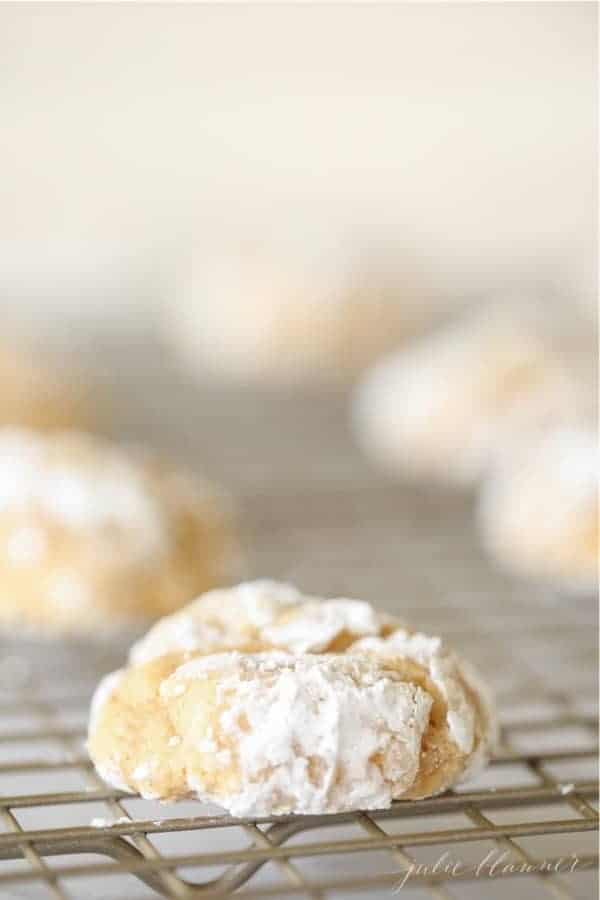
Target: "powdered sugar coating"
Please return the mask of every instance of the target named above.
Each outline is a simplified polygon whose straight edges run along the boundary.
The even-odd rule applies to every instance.
[[[276,622],[263,629],[262,636],[268,643],[295,653],[315,653],[323,651],[338,637],[345,632],[354,635],[375,635],[379,633],[380,623],[378,615],[370,604],[357,600],[336,599],[324,601],[313,600],[302,604],[301,608],[292,611],[284,621]]]
[[[126,455],[110,445],[94,441],[80,433],[62,434],[51,438],[23,430],[5,429],[0,434],[0,511],[36,509],[43,516],[67,528],[93,534],[115,527],[131,536],[136,545],[131,551],[144,556],[160,553],[167,539],[159,507],[146,486],[142,470]]]
[[[229,572],[236,546],[230,535],[231,505],[225,494],[202,479],[174,468],[154,455],[135,448],[123,448],[108,441],[79,432],[35,432],[24,429],[8,428],[0,430],[0,581],[7,598],[0,608],[0,621],[42,633],[86,632],[105,625],[110,627],[113,614],[118,622],[146,621],[180,606],[197,592],[220,583]]]
[[[440,638],[412,632],[400,627],[400,623],[380,613],[364,601],[345,599],[320,599],[301,594],[294,586],[267,580],[263,580],[205,594],[181,612],[160,622],[131,649],[130,661],[139,664],[172,652],[197,653],[213,653],[253,644],[259,649],[274,648],[296,654],[324,652],[345,634],[348,639],[342,648],[354,653],[369,652],[384,656],[411,660],[422,666],[437,686],[448,707],[447,718],[449,733],[461,752],[467,754],[473,753],[475,738],[475,711],[463,688],[464,675],[457,657],[444,646]],[[383,629],[394,630],[387,637],[379,637]]]
[[[202,595],[179,612],[161,620],[140,640],[132,646],[129,656],[131,663],[139,664],[172,652],[191,652],[208,653],[220,650],[239,647],[255,637],[259,630],[271,624],[284,611],[299,604],[303,598],[300,592],[293,586],[266,579],[242,583],[230,588],[213,590]]]
[[[327,813],[359,808],[384,808],[410,788],[418,772],[422,737],[427,726],[432,701],[427,693],[371,659],[340,656],[295,656],[276,652],[247,655],[233,653],[197,658],[177,668],[160,686],[160,697],[167,709],[186,702],[197,683],[209,681],[215,685],[212,725],[206,727],[206,717],[182,716],[181,741],[189,752],[186,765],[187,795],[223,806],[235,816],[294,813]],[[143,763],[126,779],[146,797],[156,796],[150,765]],[[228,774],[216,787],[208,774],[212,768]],[[117,773],[118,784],[123,784],[122,773]]]
[[[140,642],[123,677],[100,685],[90,728],[90,751],[101,775],[120,787],[125,784],[149,798],[174,799],[192,796],[222,805],[238,816],[286,812],[326,812],[387,806],[393,798],[430,796],[476,772],[486,760],[496,732],[494,708],[476,673],[436,638],[410,631],[362,601],[307,598],[291,586],[265,580],[203,595],[188,609],[151,629],[152,642]]]
[[[555,580],[568,588],[588,590],[597,583],[599,551],[598,526],[598,492],[600,485],[600,460],[597,434],[591,426],[554,428],[495,471],[482,487],[479,506],[479,520],[485,544],[493,555],[506,566],[524,574]]]
[[[439,637],[431,637],[421,633],[412,633],[400,628],[385,638],[369,638],[358,641],[352,646],[352,653],[369,652],[381,657],[394,657],[411,660],[424,667],[439,690],[447,705],[447,719],[450,735],[463,753],[469,754],[473,751],[475,734],[475,711],[468,699],[460,679],[461,673],[458,660],[443,644]]]
[[[230,648],[234,649],[253,641],[295,652],[320,652],[345,631],[359,637],[378,634],[381,618],[370,605],[361,601],[344,599],[326,600],[304,595],[291,585],[265,579],[241,584],[234,587],[208,592],[181,611],[159,622],[130,651],[130,661],[138,664],[171,652],[187,652],[208,653]]]
[[[204,794],[202,782],[193,778],[192,788],[204,800],[218,802],[236,816],[291,812],[302,813],[338,812],[347,809],[385,807],[413,783],[418,768],[421,741],[431,706],[431,698],[418,687],[395,680],[378,666],[349,658],[286,656],[278,654],[196,660],[179,669],[164,685],[161,694],[168,697],[172,684],[202,677],[215,666],[219,671],[217,702],[224,707],[219,720],[220,730],[236,747],[240,781],[236,790],[227,796]],[[381,757],[381,766],[373,761]]]

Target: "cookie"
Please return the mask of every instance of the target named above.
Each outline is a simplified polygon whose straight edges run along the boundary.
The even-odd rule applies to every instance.
[[[544,434],[528,448],[518,453],[490,476],[481,489],[478,518],[484,543],[493,558],[509,570],[523,576],[536,578],[561,589],[580,591],[593,591],[597,585],[600,548],[598,525],[598,492],[600,485],[600,468],[597,433],[592,427],[575,426],[554,429]]]
[[[179,607],[200,591],[222,582],[234,557],[228,498],[215,487],[141,451],[128,451],[108,442],[77,432],[42,433],[18,429],[0,430],[0,582],[2,593],[0,624],[14,632],[29,631],[37,634],[94,633],[118,628],[124,624],[146,623]]]
[[[527,435],[558,421],[573,418],[590,403],[585,388],[569,367],[564,356],[552,347],[552,342],[512,315],[483,311],[444,328],[376,364],[356,390],[353,407],[354,429],[358,440],[368,454],[393,474],[461,485],[474,484],[504,455]]]
[[[241,249],[227,257],[216,254],[197,258],[187,277],[182,279],[177,298],[169,309],[168,330],[183,360],[193,369],[239,380],[291,384],[308,381],[341,380],[351,378],[414,331],[418,317],[422,317],[425,304],[415,300],[415,286],[370,263],[363,266],[335,251],[307,256],[284,247],[270,255],[265,248]]]
[[[190,797],[219,804],[236,816],[290,813],[330,813],[353,809],[385,808],[395,799],[412,799],[435,795],[478,770],[486,761],[497,725],[487,690],[473,670],[443,645],[440,639],[412,632],[362,601],[307,598],[289,586],[262,581],[206,594],[182,613],[157,624],[148,636],[133,648],[129,666],[109,676],[99,685],[92,706],[88,747],[99,774],[111,785],[152,799],[173,800]]]

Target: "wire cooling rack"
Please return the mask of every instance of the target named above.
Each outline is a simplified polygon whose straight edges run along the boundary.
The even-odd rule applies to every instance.
[[[435,799],[395,804],[389,811],[330,816],[240,820],[193,802],[164,806],[110,789],[95,774],[85,752],[85,728],[90,695],[100,674],[121,664],[126,647],[119,641],[65,647],[4,640],[0,665],[0,898],[68,898],[138,900],[151,897],[340,898],[508,898],[589,898],[596,896],[597,828],[596,610],[592,598],[571,599],[511,582],[491,568],[480,552],[472,520],[471,498],[387,483],[371,470],[352,445],[346,424],[347,397],[335,392],[318,395],[199,389],[158,363],[160,355],[128,352],[101,374],[107,383],[119,377],[113,412],[116,433],[153,441],[228,482],[240,496],[250,575],[290,578],[308,591],[368,598],[422,628],[440,632],[476,663],[496,687],[503,727],[501,744],[489,769],[475,780]]]

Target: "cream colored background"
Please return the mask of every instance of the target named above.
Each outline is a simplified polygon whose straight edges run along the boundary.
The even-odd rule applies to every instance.
[[[348,5],[86,4],[5,3],[0,6],[0,302],[14,317],[43,324],[140,323],[169,294],[172,274],[189,241],[231,243],[247,233],[350,234],[362,240],[382,237],[419,258],[441,295],[457,299],[509,286],[560,291],[568,302],[591,305],[595,282],[596,6],[592,3],[513,3]]]

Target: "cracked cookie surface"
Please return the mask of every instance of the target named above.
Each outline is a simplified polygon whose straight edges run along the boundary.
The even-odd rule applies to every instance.
[[[262,580],[208,593],[181,612],[160,622],[132,649],[129,666],[105,679],[96,692],[89,729],[89,749],[99,774],[113,786],[163,800],[193,797],[217,803],[236,815],[336,812],[356,808],[381,808],[400,798],[417,798],[439,793],[483,766],[495,737],[495,716],[487,690],[475,672],[437,638],[414,632],[362,601],[306,598],[291,586]]]

